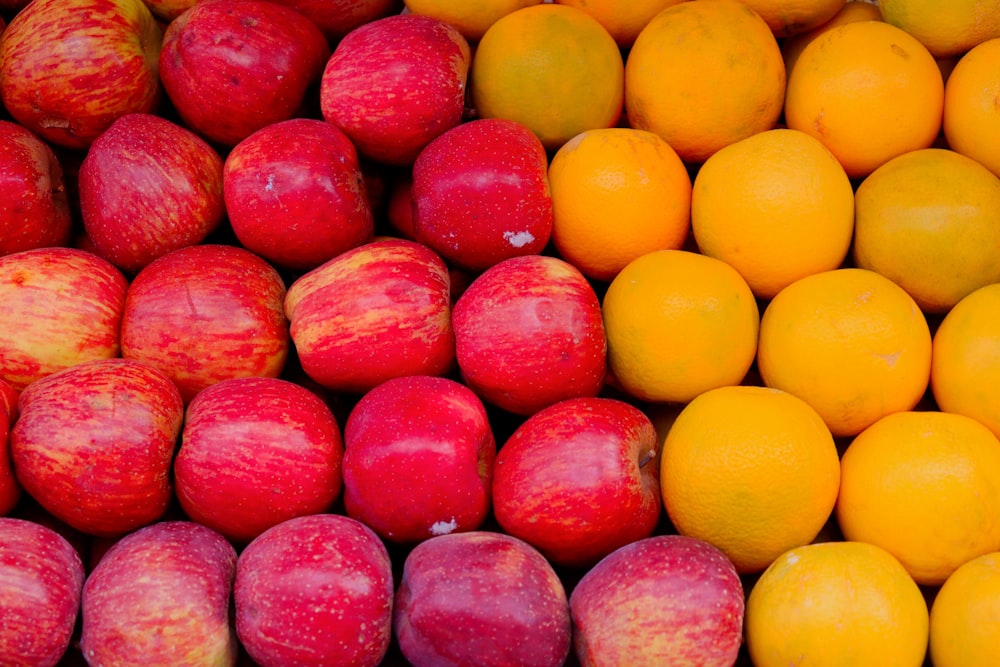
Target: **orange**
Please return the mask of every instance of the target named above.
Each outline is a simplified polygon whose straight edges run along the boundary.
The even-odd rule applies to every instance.
[[[519,122],[532,130],[548,150],[554,150],[580,132],[591,129],[615,126],[622,115],[624,92],[624,64],[617,43],[598,21],[576,7],[551,4],[540,4],[515,11],[500,18],[484,34],[475,52],[470,73],[471,102],[475,113],[484,118],[503,118]]]
[[[854,224],[854,194],[850,180],[837,160],[816,138],[797,130],[775,129],[762,132],[724,147],[710,157],[698,171],[693,185],[691,218],[693,235],[700,252],[727,262],[739,271],[758,297],[771,298],[787,285],[804,276],[840,267],[849,252]]]
[[[803,49],[789,74],[785,103],[785,117],[788,127],[809,133],[824,143],[839,160],[851,178],[863,177],[888,160],[905,152],[931,146],[940,133],[944,92],[942,74],[935,59],[920,42],[899,28],[880,21],[855,21],[838,26],[820,34]]]
[[[933,411],[906,411],[885,416],[853,439],[842,457],[841,485],[836,510],[837,520],[845,539],[873,543],[892,553],[919,584],[939,585],[962,564],[982,554],[1000,550],[1000,440],[981,423],[962,415]]]
[[[845,0],[741,0],[762,17],[776,36],[782,38],[796,35],[815,28],[831,20],[845,4]]]
[[[993,552],[978,557],[960,566],[944,583],[934,598],[930,613],[930,655],[934,667],[994,667],[1000,663],[1000,600],[1000,552]]]
[[[975,289],[1000,280],[1000,178],[971,158],[943,148],[927,148],[903,154],[890,160],[870,174],[857,188],[855,232],[853,257],[857,266],[881,273],[905,289],[926,313],[944,313]]]
[[[919,667],[923,664],[928,642],[928,610],[920,589],[897,560],[884,550],[874,545],[841,541],[807,545],[790,550],[778,558],[761,576],[749,592],[745,614],[745,635],[748,652],[754,667],[788,667],[792,665],[809,665],[815,667],[840,666]]]
[[[657,14],[640,33],[628,54],[625,67],[625,105],[629,126],[658,133],[686,163],[701,163],[720,148],[774,126],[781,113],[785,86],[785,70],[779,46],[770,29],[760,16],[737,0],[699,0],[672,5]]]
[[[881,15],[878,5],[873,2],[862,0],[848,0],[831,19],[813,28],[781,40],[781,48],[784,58],[786,73],[790,73],[802,50],[819,35],[837,26],[856,21],[881,20]]]
[[[1000,76],[996,76],[1000,68],[1000,38],[995,38],[978,45],[962,56],[955,64],[946,82],[943,121],[943,131],[949,147],[980,162],[995,174],[1000,177]]]
[[[628,394],[645,401],[686,403],[708,389],[741,383],[754,360],[759,322],[758,308],[750,288],[735,269],[722,261],[689,251],[667,249],[645,254],[627,264],[609,285],[602,302],[602,310],[608,344],[609,369],[617,384]]]
[[[466,0],[405,0],[406,9],[411,13],[431,16],[454,26],[467,39],[473,42],[478,41],[490,26],[502,17],[519,9],[540,4],[544,0],[479,0],[473,3]]]
[[[588,277],[608,282],[630,261],[647,252],[664,249],[680,249],[687,237],[690,224],[691,180],[686,168],[674,150],[658,136],[649,132],[628,128],[607,128],[584,131],[565,144],[552,156],[548,174],[553,207],[553,243],[559,254]]]
[[[792,283],[771,300],[762,314],[757,363],[764,384],[790,392],[809,403],[821,415],[835,436],[854,436],[886,414],[912,409],[928,389],[931,356],[931,335],[926,319],[908,293],[880,274],[859,268],[843,268],[811,275]]]
[[[619,0],[553,0],[558,4],[573,6],[585,11],[596,19],[603,25],[622,48],[630,47],[639,33],[652,18],[662,10],[685,0],[630,0],[626,3]]]
[[[755,386],[727,386],[706,391],[687,404],[670,427],[662,446],[660,476],[663,504],[678,533],[707,541],[725,553],[740,573],[759,573],[785,551],[812,542],[832,514],[839,487],[840,463],[833,437],[820,416],[804,401],[779,390]]]
[[[885,21],[906,31],[924,44],[935,57],[946,57],[960,54],[989,39],[1000,37],[1000,4],[995,0],[919,0],[878,0]]]

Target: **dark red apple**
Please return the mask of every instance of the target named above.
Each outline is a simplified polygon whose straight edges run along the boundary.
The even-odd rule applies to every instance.
[[[440,667],[474,665],[481,667],[561,667],[571,650],[571,625],[568,602],[564,586],[551,565],[537,550],[518,538],[495,532],[475,531],[440,536],[418,544],[406,557],[394,607],[394,630],[401,652],[413,667]]]
[[[412,174],[408,169],[393,179],[389,185],[386,207],[386,219],[394,235],[411,240],[415,240],[415,232],[413,224],[412,197]]]
[[[321,112],[324,118],[344,131],[356,145],[360,154],[377,162],[394,165],[411,165],[423,147],[443,132],[459,124],[463,118],[466,80],[471,60],[470,45],[456,28],[436,18],[403,13],[371,21],[348,33],[336,46],[323,72],[320,90]]]
[[[8,515],[17,505],[22,495],[22,489],[14,473],[9,444],[9,432],[17,416],[16,407],[18,398],[13,388],[7,381],[0,380],[0,516]]]
[[[377,19],[399,13],[404,7],[403,0],[272,0],[296,9],[308,17],[321,29],[331,44],[336,44],[352,30]]]

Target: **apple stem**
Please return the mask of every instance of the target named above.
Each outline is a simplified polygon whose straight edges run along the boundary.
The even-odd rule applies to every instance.
[[[652,460],[656,457],[656,453],[655,449],[651,448],[643,453],[643,457],[639,460],[639,468],[642,468]]]

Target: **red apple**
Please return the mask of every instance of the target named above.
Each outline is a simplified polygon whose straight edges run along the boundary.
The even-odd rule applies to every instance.
[[[67,540],[51,529],[27,520],[5,517],[0,519],[0,616],[0,654],[3,664],[15,666],[52,667],[58,664],[68,649],[79,612],[85,572],[79,555]]]
[[[744,611],[744,592],[735,568],[722,552],[707,542],[679,535],[657,535],[633,542],[612,552],[584,574],[573,590],[569,600],[573,622],[574,650],[581,666],[679,664],[712,667],[731,667],[736,661],[741,643]]]
[[[304,15],[287,6],[262,0],[202,0],[172,21],[165,30],[159,64],[163,86],[184,124],[214,143],[231,148],[260,128],[296,116],[310,86],[317,83],[330,54],[330,47],[318,27]]]
[[[0,38],[0,97],[14,119],[47,141],[70,148],[85,148],[117,118],[127,113],[154,111],[160,101],[159,61],[162,37],[161,28],[142,0],[76,0],[70,4],[62,0],[34,0],[15,15]]]
[[[341,469],[343,445],[337,421],[326,403],[304,387],[282,379],[258,377],[226,379],[200,392],[188,407],[179,451],[174,465],[176,493],[182,509],[190,518],[214,529],[235,543],[246,543],[270,527],[294,517],[327,511],[339,496],[342,488]]]
[[[301,118],[278,122],[259,130],[236,145],[225,160],[224,177],[226,211],[234,233],[243,246],[274,264],[298,271],[308,271],[342,253],[373,239],[374,222],[356,149],[344,133],[326,121]]]
[[[83,588],[81,607],[81,650],[90,665],[134,664],[138,655],[145,664],[158,665],[202,664],[223,666],[235,664],[238,648],[234,629],[230,621],[231,595],[237,558],[236,550],[224,537],[207,527],[188,521],[164,521],[141,528],[123,537],[111,546],[87,578]]]
[[[652,535],[659,521],[661,506],[658,477],[657,436],[651,420],[637,407],[613,398],[587,397],[563,400],[536,413],[523,422],[501,448],[497,458],[493,488],[494,513],[503,531],[532,544],[556,565],[587,568],[621,546]]]
[[[121,328],[121,351],[123,357],[144,362],[162,371],[178,386],[186,404],[201,390],[224,379],[255,376],[276,377],[281,374],[289,351],[288,327],[283,313],[284,283],[277,271],[262,259],[247,250],[234,246],[203,244],[174,250],[153,261],[137,274],[128,288]]]
[[[0,328],[0,379],[6,380],[19,392],[32,382],[52,373],[86,361],[118,357],[120,350],[119,332],[128,284],[123,274],[109,262],[89,252],[70,248],[53,247],[28,250],[0,257],[0,321],[9,325]]]
[[[480,119],[458,125],[434,139],[417,155],[412,174],[413,229],[417,241],[427,244],[451,264],[471,271],[481,271],[505,259],[516,256],[542,253],[550,239],[553,223],[553,207],[547,175],[548,159],[543,145],[531,130],[514,121],[499,119]]]
[[[474,279],[454,305],[453,319],[458,367],[465,382],[488,403],[515,414],[527,416],[563,399],[597,395],[603,386],[606,374],[606,342],[598,298],[593,288],[576,268],[561,259],[542,255],[526,255],[505,260],[491,267]]]
[[[71,218],[67,193],[60,162],[51,147],[28,129],[13,122],[0,120],[0,255],[49,246],[65,246],[70,242]]]
[[[296,9],[312,20],[326,36],[331,45],[337,43],[347,34],[356,28],[380,18],[399,13],[404,7],[403,0],[272,0]]]
[[[14,473],[9,444],[9,432],[16,418],[16,394],[12,397],[13,387],[4,380],[0,380],[0,516],[4,516],[10,513],[17,505],[22,495],[22,489]]]
[[[412,199],[412,172],[404,171],[391,181],[389,185],[386,207],[386,219],[394,235],[411,240],[415,240],[415,232],[413,224]]]
[[[289,665],[328,667],[373,667],[379,664],[390,643],[393,594],[393,579],[389,555],[384,545],[367,526],[346,516],[331,514],[318,514],[288,520],[264,532],[247,546],[239,557],[234,588],[236,631],[249,656],[262,667],[283,667]]]
[[[377,162],[394,165],[412,165],[420,150],[441,133],[459,124],[463,117],[466,79],[471,59],[470,45],[456,28],[436,18],[404,13],[378,19],[365,24],[347,34],[335,48],[321,77],[320,104],[323,117],[344,131],[356,145],[360,154]]]
[[[477,396],[465,386],[448,378],[425,376],[407,376],[388,380],[364,395],[350,413],[345,426],[345,451],[343,465],[345,507],[348,515],[365,523],[384,539],[399,543],[415,543],[436,535],[474,530],[483,524],[490,509],[490,490],[496,445],[485,407]]]
[[[448,270],[442,259],[426,246],[408,240],[383,238],[346,252],[298,278],[289,288],[285,301],[285,311],[290,322],[290,333],[304,372],[318,384],[333,391],[361,394],[390,378],[411,375],[443,375],[454,368],[454,336],[451,324],[451,308]]]
[[[78,179],[80,211],[85,231],[98,253],[129,274],[134,274],[153,260],[172,250],[200,243],[221,223],[224,214],[223,187],[223,160],[215,150],[194,133],[159,116],[135,113],[122,116],[94,141],[81,164]]]
[[[561,667],[571,650],[571,623],[566,592],[554,569],[539,552],[521,540],[501,533],[476,531],[440,536],[418,544],[406,557],[394,607],[394,630],[402,653],[413,667],[439,667],[473,665],[481,667]]]

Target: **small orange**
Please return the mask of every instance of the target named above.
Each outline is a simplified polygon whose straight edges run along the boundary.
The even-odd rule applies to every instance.
[[[681,248],[687,238],[690,225],[691,179],[685,166],[672,148],[658,136],[650,132],[628,128],[605,128],[585,131],[564,144],[553,156],[549,166],[548,175],[553,207],[552,241],[558,253],[588,277],[608,282],[629,262],[643,254],[656,250]]]
[[[885,21],[906,31],[924,44],[935,57],[946,57],[960,54],[989,39],[1000,37],[1000,4],[995,0],[908,0],[879,0],[879,5]]]
[[[628,54],[625,69],[625,105],[629,126],[658,133],[686,163],[701,163],[720,148],[774,126],[781,113],[785,87],[785,70],[779,46],[769,27],[759,15],[738,0],[700,0],[696,2],[682,2],[665,9],[655,16],[640,33]]]
[[[630,47],[639,33],[653,17],[665,8],[687,0],[630,0],[626,3],[619,0],[553,0],[558,4],[574,6],[588,13],[603,25],[622,48]]]
[[[1000,82],[1000,38],[996,38],[977,45],[961,57],[954,66],[946,82],[944,107],[943,130],[948,146],[954,150],[978,161],[1000,178]]]
[[[831,20],[845,4],[845,0],[742,0],[748,6],[761,16],[772,30],[776,37],[783,38],[799,34],[817,27]]]
[[[994,667],[1000,663],[1000,623],[995,621],[1000,618],[1000,552],[993,552],[978,557],[962,565],[943,584],[934,598],[930,613],[930,656],[934,667]]]
[[[784,58],[786,73],[790,73],[802,50],[819,35],[837,26],[856,21],[881,20],[881,14],[877,3],[865,0],[848,0],[842,7],[831,19],[813,28],[781,40],[781,48]]]
[[[473,3],[466,0],[405,0],[406,9],[411,13],[431,16],[451,24],[467,39],[473,42],[478,41],[490,26],[502,17],[521,8],[541,4],[544,0],[479,0]]]

